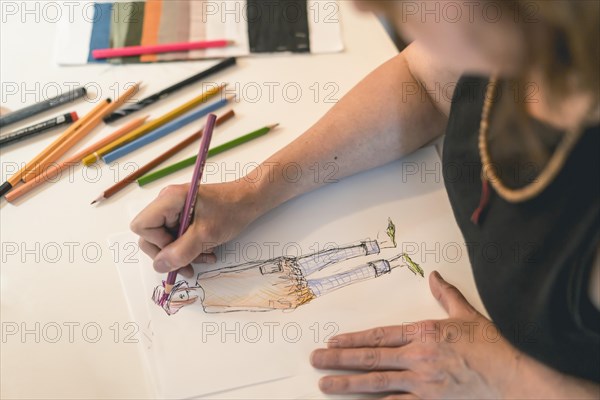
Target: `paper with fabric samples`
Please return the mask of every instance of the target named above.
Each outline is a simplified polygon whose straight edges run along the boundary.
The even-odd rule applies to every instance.
[[[127,2],[123,1],[115,2],[86,0],[77,3],[70,18],[62,18],[57,22],[59,26],[57,38],[57,62],[61,65],[78,65],[97,62],[124,63],[152,62],[247,56],[262,53],[327,53],[343,51],[343,45],[341,35],[339,5],[335,0],[325,2],[314,0],[292,0],[264,2],[255,0],[232,0],[224,1],[202,0],[154,0]],[[133,57],[114,58],[106,60],[95,60],[91,54],[94,49],[213,40],[219,39],[233,40],[234,44],[228,47],[159,54],[151,54]]]

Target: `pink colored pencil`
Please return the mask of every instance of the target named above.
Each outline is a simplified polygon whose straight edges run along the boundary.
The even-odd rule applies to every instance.
[[[166,53],[177,52],[182,52],[194,50],[213,48],[219,48],[226,47],[233,44],[234,42],[230,40],[211,40],[207,41],[185,42],[168,43],[144,46],[133,46],[117,48],[96,49],[92,51],[92,54],[95,59],[102,59],[118,57],[138,56],[140,55]]]

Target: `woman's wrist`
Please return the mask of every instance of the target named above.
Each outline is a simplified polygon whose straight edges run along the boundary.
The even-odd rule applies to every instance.
[[[518,356],[518,361],[512,374],[514,378],[502,388],[502,397],[507,398],[545,398],[550,399],[573,398],[590,399],[597,398],[600,393],[600,387],[594,382],[588,381],[570,376],[553,369],[525,354],[521,353]]]
[[[231,183],[237,186],[236,190],[237,196],[236,201],[248,215],[249,219],[253,220],[258,218],[280,204],[272,193],[274,184],[271,180],[265,179],[253,179],[251,173],[237,181]]]
[[[255,219],[270,211],[294,196],[292,192],[292,185],[287,185],[279,179],[276,178],[281,176],[274,164],[266,162],[261,164],[247,175],[240,180],[242,183],[241,189],[244,203],[254,215]]]

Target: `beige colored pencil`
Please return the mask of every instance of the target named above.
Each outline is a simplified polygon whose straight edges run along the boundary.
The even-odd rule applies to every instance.
[[[33,179],[9,192],[5,197],[10,202],[15,200],[28,193],[37,187],[55,178],[65,170],[72,166],[78,165],[85,156],[101,148],[107,144],[123,136],[144,124],[149,115],[133,120],[114,132],[102,139],[67,158],[66,160],[58,164],[54,164],[50,167],[46,169],[43,173],[38,175]]]
[[[139,83],[136,83],[128,89],[115,101],[106,105],[100,112],[84,124],[76,131],[52,151],[50,152],[32,168],[23,175],[22,180],[27,182],[44,171],[48,167],[55,163],[59,158],[80,141],[102,122],[103,118],[111,114],[120,107],[139,90]]]

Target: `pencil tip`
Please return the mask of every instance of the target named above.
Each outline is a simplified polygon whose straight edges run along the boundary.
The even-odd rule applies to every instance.
[[[273,129],[280,125],[279,123],[277,123],[267,126],[269,129]]]
[[[5,182],[1,185],[0,186],[0,197],[4,196],[7,193],[12,189],[12,183],[11,185],[9,181]]]
[[[229,40],[227,41],[228,45],[235,45],[236,42],[233,40]]]
[[[104,196],[102,195],[100,196],[89,204],[93,205],[100,202],[104,199]]]

